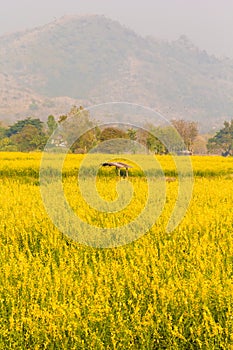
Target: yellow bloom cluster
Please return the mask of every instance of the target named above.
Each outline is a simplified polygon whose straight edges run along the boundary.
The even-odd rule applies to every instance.
[[[110,249],[95,248],[77,243],[57,229],[46,212],[41,196],[38,177],[41,158],[40,154],[1,153],[0,159],[0,349],[229,349],[233,349],[233,209],[233,159],[217,157],[191,157],[195,176],[192,199],[183,220],[173,232],[166,232],[166,226],[176,201],[179,181],[166,182],[166,198],[160,215],[148,232],[135,241],[123,246]],[[78,185],[76,173],[84,156],[68,155],[65,161],[63,184],[65,196],[73,211],[85,221],[97,227],[114,227],[126,224],[137,217],[146,204],[148,184],[145,177],[141,176],[139,168],[130,169],[128,180],[117,178],[113,169],[100,169],[96,179],[97,193],[107,202],[112,203],[118,199],[117,186],[118,182],[128,181],[133,187],[133,198],[120,212],[100,212],[87,203],[91,200],[91,191],[84,199]],[[157,160],[168,177],[176,173],[174,162],[170,156],[158,156]],[[148,162],[144,167],[148,170],[153,169],[153,164]],[[131,158],[131,164],[137,164],[137,156]],[[86,182],[91,184],[92,178],[87,176]],[[146,161],[146,156],[140,156]]]

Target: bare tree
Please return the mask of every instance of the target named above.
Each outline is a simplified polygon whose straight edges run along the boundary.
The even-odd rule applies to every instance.
[[[196,122],[190,121],[186,121],[182,119],[176,120],[178,119],[175,119],[171,121],[172,124],[183,139],[184,143],[188,150],[192,152],[193,148],[193,144],[195,139],[198,135],[198,125]]]

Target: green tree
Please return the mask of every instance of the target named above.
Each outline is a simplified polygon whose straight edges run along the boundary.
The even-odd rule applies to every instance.
[[[0,122],[0,140],[6,137],[6,130],[7,132],[6,126],[5,128],[2,122]]]
[[[137,133],[137,139],[140,144],[144,146],[147,150],[147,152],[151,152],[157,154],[163,154],[167,153],[167,150],[160,138],[162,135],[161,131],[162,129],[153,125],[154,124],[149,124],[149,123],[145,125],[144,129],[139,129]]]
[[[207,144],[207,148],[209,152],[221,152],[223,156],[233,155],[233,118],[230,122],[226,121],[224,123],[224,127],[215,134],[215,136],[209,139]]]
[[[150,131],[148,134],[146,141],[146,143],[148,150],[156,154],[163,154],[167,153],[167,150],[165,146],[161,140],[160,139],[161,134],[161,130],[158,126],[157,128],[152,126],[151,125]],[[155,136],[156,135],[158,136]]]
[[[168,152],[172,153],[176,153],[181,150],[182,150],[186,147],[180,135],[176,129],[170,125],[166,125],[166,126],[156,128],[156,133],[157,137],[162,143],[164,148],[162,149],[162,153],[168,153]]]
[[[123,130],[119,128],[111,126],[108,127],[104,128],[100,133],[99,138],[100,144],[98,147],[98,151],[102,153],[111,153],[109,154],[118,153],[125,153],[126,151],[130,151],[129,149],[129,145],[125,139],[129,139],[128,134]]]
[[[11,138],[5,137],[1,139],[0,140],[0,151],[16,151],[18,150],[16,145],[14,145],[10,139]]]
[[[38,119],[33,119],[30,117],[27,118],[23,120],[20,120],[16,122],[11,126],[8,129],[6,133],[6,136],[9,137],[18,133],[21,132],[24,127],[29,125],[33,126],[40,132],[42,132],[43,128],[43,122]]]
[[[35,126],[31,125],[25,125],[21,131],[17,133],[12,135],[10,138],[11,143],[16,146],[17,146],[17,150],[21,152],[26,152],[36,150],[42,150],[44,147],[47,141],[47,137],[46,136],[43,132],[38,130]]]
[[[137,130],[133,129],[134,128],[129,128],[127,131],[128,138],[133,141],[136,141],[137,139]]]
[[[68,143],[72,142],[71,149],[72,153],[84,153],[88,151],[96,145],[98,141],[99,130],[95,122],[91,119],[90,112],[82,107],[73,106],[68,114],[60,116],[58,122],[60,125],[60,135],[64,141]]]
[[[114,127],[105,127],[101,132],[100,137],[100,141],[102,142],[108,140],[119,138],[128,138],[128,136],[126,132],[118,128]]]
[[[48,133],[50,137],[54,131],[57,127],[57,123],[53,115],[49,115],[47,121]]]

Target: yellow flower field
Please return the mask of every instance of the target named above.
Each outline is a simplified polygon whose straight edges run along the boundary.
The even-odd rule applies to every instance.
[[[167,232],[166,227],[176,201],[179,182],[172,157],[167,156],[157,156],[166,177],[175,179],[165,182],[166,195],[161,214],[149,231],[134,241],[123,246],[105,249],[82,245],[57,229],[45,209],[41,196],[39,177],[41,154],[0,153],[0,331],[0,349],[182,349],[233,349],[233,158],[211,157],[191,157],[194,175],[194,184],[192,198],[184,218],[172,232]],[[63,184],[65,196],[75,214],[80,216],[82,220],[96,227],[108,226],[114,227],[123,225],[137,217],[145,205],[147,182],[140,169],[133,168],[128,179],[118,179],[113,169],[101,169],[97,175],[96,186],[101,198],[111,202],[117,199],[116,187],[118,182],[129,182],[134,190],[133,198],[126,208],[114,213],[99,212],[85,203],[77,184],[77,173],[84,156],[68,155],[64,164]],[[132,159],[135,164],[138,157],[143,157],[149,176],[160,176],[153,173],[153,164],[142,155]],[[86,169],[87,183],[92,181],[91,170]]]

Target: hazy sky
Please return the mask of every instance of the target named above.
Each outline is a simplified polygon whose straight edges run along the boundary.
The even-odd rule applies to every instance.
[[[176,39],[183,34],[187,35],[197,46],[219,56],[229,56],[233,58],[233,0],[142,0],[66,0],[0,0],[1,9],[0,16],[0,35],[5,33],[45,24],[64,15],[75,14],[103,14],[118,21],[142,35],[152,35],[158,38],[171,40]]]

